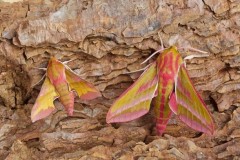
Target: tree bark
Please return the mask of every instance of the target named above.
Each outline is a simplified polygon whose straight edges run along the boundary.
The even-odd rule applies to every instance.
[[[0,30],[1,34],[0,49],[0,93],[0,159],[132,159],[230,159],[237,158],[240,154],[239,148],[240,142],[240,107],[240,50],[240,3],[236,0],[203,0],[192,1],[188,0],[143,0],[135,1],[93,0],[21,1],[13,3],[4,2],[0,2]],[[213,136],[208,136],[195,131],[186,126],[175,117],[170,120],[165,133],[162,137],[156,135],[154,117],[151,113],[131,122],[111,125],[106,124],[105,117],[107,112],[113,101],[139,77],[140,73],[124,74],[145,67],[139,64],[161,46],[159,35],[162,37],[165,48],[175,44],[180,48],[190,46],[208,52],[208,57],[195,58],[187,61],[187,68],[193,82],[213,115],[216,130]],[[73,117],[68,117],[60,103],[56,100],[57,111],[46,119],[32,123],[30,117],[32,107],[40,90],[42,82],[35,84],[44,76],[44,71],[37,69],[46,67],[50,56],[56,56],[60,61],[73,60],[67,65],[82,77],[95,85],[102,92],[102,97],[91,101],[83,101],[78,98],[75,99],[75,111]],[[196,52],[180,50],[183,56],[201,54]]]

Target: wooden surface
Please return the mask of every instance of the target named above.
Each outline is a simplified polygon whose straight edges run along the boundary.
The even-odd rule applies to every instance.
[[[214,159],[219,158],[228,159],[237,158],[240,153],[239,149],[240,141],[240,73],[239,69],[240,65],[240,3],[236,0],[203,0],[190,1],[184,0],[146,0],[132,1],[96,0],[65,0],[49,1],[37,0],[37,1],[10,3],[0,2],[0,94],[0,159],[80,159],[160,159]],[[192,59],[187,61],[187,68],[193,81],[213,115],[216,126],[216,132],[212,137],[196,132],[185,126],[176,117],[172,118],[163,137],[158,137],[154,128],[154,118],[152,113],[132,122],[112,125],[106,124],[105,117],[111,103],[141,74],[123,74],[128,71],[132,71],[145,67],[139,64],[161,46],[158,34],[159,32],[166,47],[174,44],[181,48],[190,46],[208,52],[209,57]],[[74,117],[68,117],[59,102],[54,102],[59,110],[44,120],[32,123],[30,117],[31,109],[39,92],[42,83],[35,85],[44,75],[44,71],[35,68],[46,67],[50,56],[56,56],[60,61],[73,60],[67,64],[71,68],[83,78],[93,83],[101,92],[104,97],[89,101],[82,101],[76,97]],[[182,51],[183,56],[202,53]]]

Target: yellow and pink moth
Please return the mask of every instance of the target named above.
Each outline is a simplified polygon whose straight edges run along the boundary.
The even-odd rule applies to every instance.
[[[67,66],[53,57],[50,58],[47,68],[46,77],[40,92],[32,109],[31,114],[31,118],[32,122],[42,119],[50,115],[55,109],[55,107],[53,103],[55,99],[59,99],[62,104],[69,115],[73,115],[74,101],[75,95],[74,90],[82,100],[89,100],[101,96],[101,94],[93,85],[86,81],[82,79]]]
[[[204,102],[195,89],[189,77],[183,60],[179,52],[175,46],[169,48],[164,50],[158,57],[156,61],[151,64],[142,74],[133,85],[128,88],[114,103],[108,111],[106,119],[107,123],[124,122],[130,121],[140,117],[149,112],[151,101],[153,101],[155,117],[156,117],[156,128],[160,136],[165,131],[168,121],[173,113],[177,115],[185,124],[194,129],[211,135],[214,131],[214,123],[210,113],[207,108]]]

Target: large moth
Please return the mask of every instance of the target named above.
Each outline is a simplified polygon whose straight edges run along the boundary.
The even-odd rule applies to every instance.
[[[86,81],[82,79],[67,66],[53,57],[51,57],[48,64],[46,73],[46,77],[43,84],[40,92],[33,107],[31,113],[31,118],[33,123],[38,120],[46,117],[52,113],[55,109],[54,103],[53,105],[54,100],[58,98],[64,107],[70,117],[73,113],[75,95],[74,90],[82,100],[89,100],[101,96],[101,94],[93,85]]]
[[[149,112],[151,101],[153,101],[154,111],[156,119],[156,128],[160,136],[165,131],[168,121],[173,113],[177,115],[183,122],[193,129],[209,134],[213,134],[214,130],[214,124],[211,115],[204,102],[195,89],[189,77],[183,60],[179,52],[175,46],[173,46],[167,49],[164,49],[162,53],[158,56],[157,60],[151,64],[149,66],[135,82],[116,100],[108,111],[106,119],[107,123],[124,122],[130,121],[142,116]]]

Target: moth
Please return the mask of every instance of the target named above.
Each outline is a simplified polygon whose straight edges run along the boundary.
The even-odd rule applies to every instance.
[[[142,74],[125,92],[121,94],[109,109],[106,119],[107,123],[125,122],[133,120],[142,116],[149,112],[151,102],[153,103],[156,122],[156,127],[158,134],[162,135],[166,128],[168,121],[173,113],[177,115],[181,121],[182,121],[190,127],[198,131],[206,133],[210,135],[214,133],[214,123],[210,113],[207,108],[204,102],[197,92],[193,85],[185,67],[185,63],[176,47],[173,46],[167,49],[164,49],[155,62],[151,63],[147,69]]]
[[[73,116],[74,101],[75,95],[74,90],[80,98],[84,100],[90,100],[101,96],[101,93],[90,83],[82,79],[67,66],[53,57],[51,57],[48,64],[46,72],[46,77],[43,84],[40,92],[32,109],[31,114],[31,118],[32,122],[42,119],[48,116],[56,109],[53,103],[57,97],[64,107],[68,114],[68,115]]]

